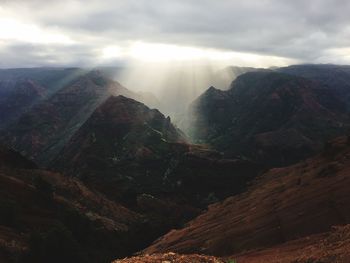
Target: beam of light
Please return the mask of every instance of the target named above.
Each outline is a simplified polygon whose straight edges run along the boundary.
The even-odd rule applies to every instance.
[[[222,89],[227,89],[236,76],[224,70],[228,66],[242,66],[259,67],[282,66],[292,64],[291,60],[286,58],[271,56],[267,56],[223,50],[205,48],[174,45],[159,43],[149,43],[138,41],[123,46],[113,45],[107,46],[101,50],[101,54],[102,62],[111,59],[128,61],[127,66],[122,73],[119,72],[114,78],[129,89],[137,92],[146,93],[151,93],[158,98],[159,103],[156,107],[166,114],[171,116],[173,120],[182,114],[193,100],[211,86]]]
[[[132,59],[144,62],[161,62],[177,61],[198,62],[198,63],[210,61],[212,63],[231,65],[260,67],[279,66],[284,66],[296,62],[289,59],[282,57],[255,54],[244,52],[238,52],[226,50],[222,50],[210,48],[206,48],[174,45],[159,43],[148,43],[139,41],[131,45],[124,55]]]
[[[139,41],[137,41],[124,46],[110,45],[101,49],[101,61],[115,59],[123,59],[131,61],[135,63],[156,63],[183,62],[187,62],[203,64],[207,64],[208,60],[212,64],[225,65],[248,66],[258,67],[283,66],[295,63],[297,61],[282,57],[256,54],[244,52],[239,52],[226,50],[222,50],[210,48],[206,48],[176,45],[160,43],[150,43]]]

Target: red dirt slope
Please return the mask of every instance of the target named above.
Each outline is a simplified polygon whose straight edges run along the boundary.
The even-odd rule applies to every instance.
[[[350,256],[350,225],[333,227],[332,231],[326,233],[313,235],[300,239],[288,242],[284,244],[276,246],[266,249],[249,251],[236,255],[231,256],[227,258],[215,258],[210,256],[190,255],[180,255],[173,253],[147,255],[114,261],[113,263],[193,263],[228,263],[292,263],[335,263],[348,263]]]
[[[227,256],[250,249],[255,249],[261,247],[270,247],[291,240],[326,231],[333,225],[345,224],[350,222],[350,146],[347,138],[343,137],[335,140],[326,147],[325,151],[320,155],[289,167],[270,170],[255,182],[246,193],[227,199],[221,203],[210,206],[208,211],[189,223],[187,227],[179,230],[174,230],[161,238],[143,252],[147,253],[159,253],[171,251],[182,253],[201,253],[220,256]]]
[[[309,236],[305,238],[292,241],[286,243],[269,249],[253,251],[230,257],[235,259],[238,263],[264,263],[268,262],[273,263],[308,263],[312,262],[321,263],[348,263],[350,258],[350,225],[335,227],[330,232],[323,234]]]

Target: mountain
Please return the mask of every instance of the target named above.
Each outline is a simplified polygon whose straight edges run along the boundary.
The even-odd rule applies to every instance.
[[[187,119],[188,126],[187,131],[195,141],[209,144],[214,148],[225,153],[227,157],[238,156],[271,166],[282,166],[297,162],[319,151],[327,139],[344,134],[348,130],[350,122],[346,109],[346,104],[331,90],[310,80],[304,78],[276,72],[250,72],[239,76],[232,84],[229,90],[223,91],[211,87],[191,104]]]
[[[34,81],[30,80],[25,80],[21,81],[0,81],[0,128],[3,128],[7,126],[12,122],[19,118],[19,116],[29,109],[38,101],[42,100],[46,95],[46,91],[41,85]]]
[[[266,248],[289,241],[315,234],[329,231],[332,226],[348,224],[350,220],[350,212],[348,208],[350,204],[349,192],[350,182],[350,146],[348,137],[341,137],[329,142],[321,154],[291,166],[283,168],[273,168],[257,179],[247,191],[239,195],[228,198],[222,202],[211,205],[207,211],[189,223],[183,229],[170,231],[143,252],[148,254],[172,251],[180,253],[201,253],[220,256],[230,256],[240,252],[257,249],[261,252]],[[301,255],[296,251],[294,255]]]
[[[20,118],[1,133],[1,138],[3,142],[39,164],[44,165],[51,161],[79,127],[83,124],[93,111],[111,95],[122,94],[127,96],[136,97],[138,96],[122,86],[117,82],[105,77],[103,72],[93,70],[74,79],[46,99],[39,102],[28,111],[21,115]]]
[[[0,69],[0,83],[13,83],[25,81],[31,81],[36,83],[45,89],[47,94],[51,95],[63,87],[76,78],[89,72],[89,69],[75,68],[59,68],[42,67],[38,68],[22,68],[4,69]]]
[[[350,108],[350,66],[348,65],[319,64],[307,64],[305,65],[292,65],[287,67],[277,68],[276,71],[289,74],[306,78],[318,83],[318,84],[323,86],[334,91],[338,96],[347,106],[348,112]]]
[[[250,162],[238,159],[223,159],[219,153],[201,146],[188,144],[183,134],[171,122],[170,117],[167,118],[157,110],[149,108],[140,102],[121,96],[111,97],[97,109],[71,139],[52,163],[49,168],[67,175],[80,178],[89,186],[105,194],[111,199],[123,203],[128,207],[159,221],[158,228],[161,234],[173,227],[178,227],[204,209],[208,204],[244,190],[247,182],[256,176],[260,172],[260,167]]]
[[[88,70],[76,68],[18,68],[14,69],[0,69],[0,130],[6,129],[9,126],[15,122],[25,113],[29,111],[35,105],[45,99],[46,99],[72,81],[82,75],[86,74]]]
[[[330,138],[349,133],[348,67],[331,65],[298,65],[282,68],[264,69],[229,67],[216,74],[209,68],[204,66],[199,72],[175,70],[168,80],[171,85],[163,87],[160,101],[151,93],[130,91],[114,80],[117,68],[82,69],[72,68],[45,68],[0,70],[0,139],[5,146],[0,145],[0,262],[107,262],[143,251],[134,257],[117,260],[116,262],[298,262],[346,262],[350,245],[349,179],[350,173],[350,138],[345,136],[326,142]],[[211,87],[192,103],[184,121],[188,136],[175,126],[171,119],[153,107],[168,107],[169,112],[183,110],[187,101],[199,93],[198,84],[211,82],[221,85],[230,78],[236,78],[228,89],[222,90]],[[143,78],[134,78],[135,84],[145,85],[160,84],[148,75],[148,82]]]

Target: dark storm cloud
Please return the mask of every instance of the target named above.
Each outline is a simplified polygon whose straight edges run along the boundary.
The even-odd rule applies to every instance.
[[[350,1],[344,0],[247,0],[243,1],[227,0],[173,0],[77,1],[64,0],[53,3],[41,0],[31,1],[2,1],[0,5],[6,11],[15,14],[20,18],[30,22],[45,30],[55,29],[70,37],[77,44],[64,47],[58,45],[43,49],[38,57],[37,49],[43,46],[39,44],[29,44],[26,48],[22,42],[20,50],[16,41],[12,43],[7,42],[7,52],[5,57],[12,57],[14,61],[31,60],[41,63],[52,61],[61,61],[65,59],[70,63],[86,63],[95,59],[82,57],[97,55],[96,50],[104,46],[123,44],[136,40],[213,48],[264,55],[269,55],[297,59],[302,62],[326,62],[321,58],[328,57],[337,49],[350,47]],[[2,63],[6,63],[3,50],[1,54]],[[21,60],[18,54],[30,57]],[[335,58],[330,62],[338,62]]]

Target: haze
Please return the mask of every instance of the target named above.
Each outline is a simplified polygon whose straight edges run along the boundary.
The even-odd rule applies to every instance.
[[[348,13],[350,2],[343,0],[320,0],[302,1],[258,0],[236,1],[154,0],[102,1],[92,0],[84,1],[76,0],[48,1],[40,0],[24,1],[16,0],[0,2],[0,68],[53,66],[57,67],[93,67],[110,66],[123,68],[115,72],[115,79],[131,90],[152,93],[164,104],[156,106],[173,117],[183,110],[195,98],[211,85],[224,89],[228,87],[234,76],[224,71],[225,67],[232,65],[239,66],[262,67],[280,66],[303,63],[327,63],[346,64],[350,62],[350,20]]]

